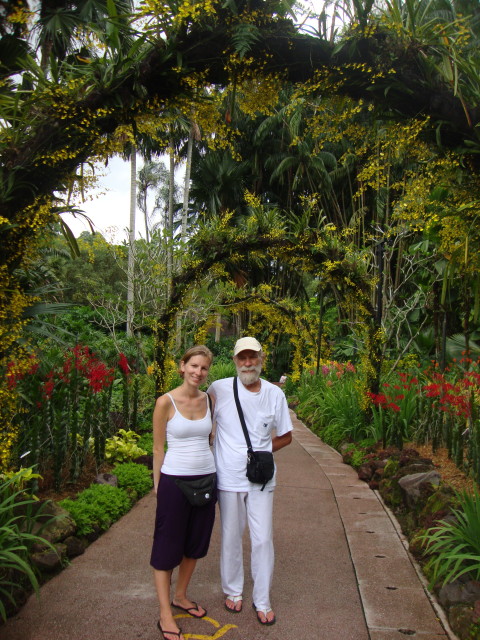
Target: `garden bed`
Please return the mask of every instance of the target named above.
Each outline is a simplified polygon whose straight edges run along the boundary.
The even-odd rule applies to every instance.
[[[480,583],[474,579],[475,541],[470,539],[478,529],[478,489],[475,482],[459,469],[449,457],[446,449],[440,448],[433,451],[431,446],[407,443],[401,451],[393,447],[369,449],[362,464],[358,466],[359,478],[367,482],[371,488],[378,491],[385,503],[391,510],[408,542],[410,551],[417,561],[437,598],[453,631],[460,640],[478,640],[480,636]],[[455,533],[454,544],[435,549],[426,546],[426,537],[444,527],[443,522],[454,524],[459,520],[458,513],[465,514],[466,526],[462,523]],[[454,553],[464,556],[460,569],[467,561],[473,573],[465,573],[459,577],[448,578],[448,572],[456,567],[448,558]],[[344,462],[351,463],[358,458],[358,450],[344,444],[342,448]],[[461,496],[469,494],[477,510],[463,509],[464,503]],[[464,545],[461,549],[455,549],[455,544]],[[443,573],[442,565],[450,567]]]

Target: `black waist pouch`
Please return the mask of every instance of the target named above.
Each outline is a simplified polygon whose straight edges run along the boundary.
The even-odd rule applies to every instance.
[[[216,497],[216,473],[213,473],[197,479],[175,478],[175,482],[192,506],[204,506],[210,503]]]

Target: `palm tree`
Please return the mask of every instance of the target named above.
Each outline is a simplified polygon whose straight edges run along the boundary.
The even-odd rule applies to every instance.
[[[150,242],[151,221],[154,214],[162,197],[156,200],[153,210],[149,215],[147,199],[150,190],[158,191],[169,181],[169,173],[163,161],[156,162],[148,159],[138,173],[137,184],[138,193],[137,194],[137,204],[144,216],[145,230],[145,238],[147,243]]]

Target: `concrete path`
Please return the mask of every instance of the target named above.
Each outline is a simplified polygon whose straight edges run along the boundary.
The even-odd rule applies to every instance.
[[[278,622],[269,628],[260,626],[251,607],[251,579],[247,577],[244,594],[244,610],[239,614],[230,614],[223,608],[224,599],[219,583],[219,528],[217,520],[208,557],[199,562],[191,583],[190,596],[208,609],[208,617],[198,621],[186,615],[178,617],[186,639],[211,640],[403,640],[453,640],[453,635],[443,621],[442,613],[432,602],[407,552],[401,535],[377,495],[358,479],[355,470],[343,464],[339,454],[324,444],[294,417],[294,443],[276,454],[278,473],[274,515],[276,562],[272,599]],[[0,640],[153,640],[160,637],[156,625],[158,613],[149,560],[154,517],[155,499],[152,493],[147,496],[60,574],[42,586],[40,600],[32,596],[19,614],[0,627]],[[249,543],[246,535],[244,551],[248,577]]]

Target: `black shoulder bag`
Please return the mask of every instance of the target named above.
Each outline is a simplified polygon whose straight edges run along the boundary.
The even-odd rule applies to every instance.
[[[233,386],[235,402],[247,445],[247,468],[246,475],[250,482],[263,485],[261,491],[265,488],[267,482],[272,479],[275,471],[273,453],[268,451],[254,451],[251,442],[245,421],[243,411],[240,404],[238,393],[238,386],[237,377],[234,377]]]
[[[216,473],[212,473],[194,480],[191,480],[187,478],[175,478],[175,483],[181,490],[192,506],[201,507],[206,505],[217,499],[216,498]],[[210,396],[207,395],[211,415],[212,413],[212,404]]]

